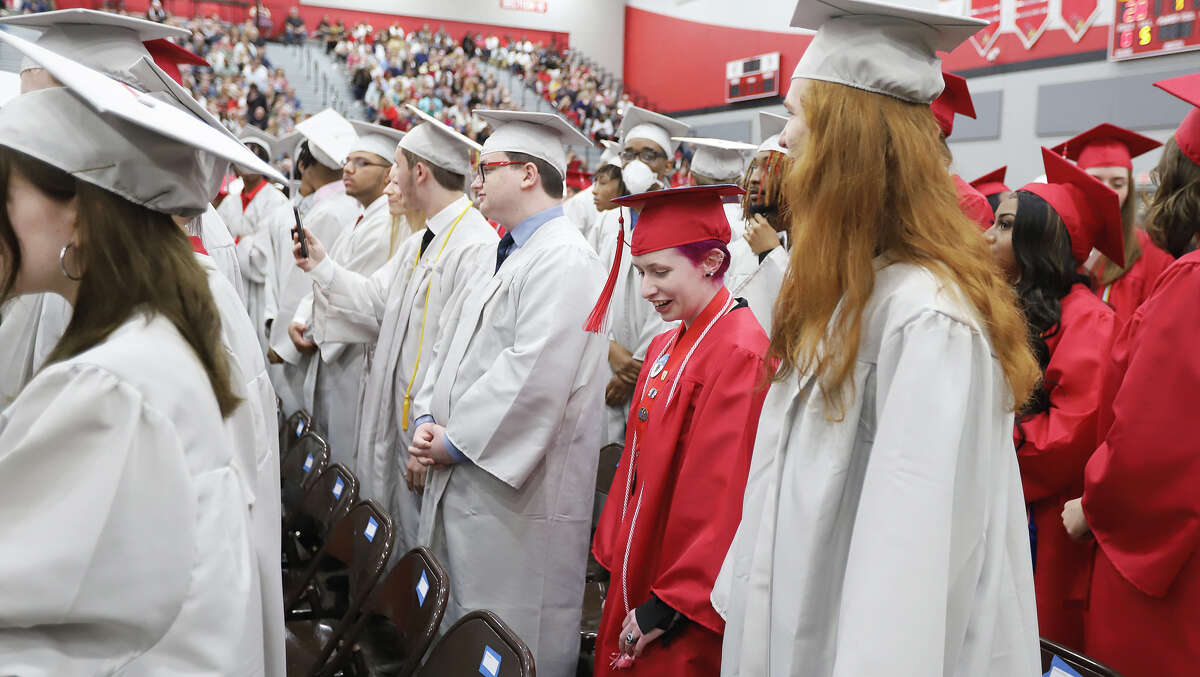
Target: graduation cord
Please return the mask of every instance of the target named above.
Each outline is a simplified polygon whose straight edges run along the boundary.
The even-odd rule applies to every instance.
[[[409,418],[411,403],[411,394],[420,366],[423,347],[423,340],[433,281],[431,277],[430,283],[427,287],[422,318],[418,341],[417,352],[412,374],[407,385],[402,407],[402,427],[404,431],[408,431],[410,424]],[[448,244],[455,229],[461,220],[473,206],[473,202],[468,200],[468,204],[455,219],[447,231],[446,236],[431,265],[436,265]],[[415,257],[413,269],[410,273],[410,280],[422,257]]]

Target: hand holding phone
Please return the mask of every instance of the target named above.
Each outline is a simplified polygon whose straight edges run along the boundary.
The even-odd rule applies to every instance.
[[[301,222],[300,216],[297,208],[293,205],[293,209],[295,220],[295,226],[293,230],[297,237],[300,248],[300,256],[304,258],[309,258],[309,253],[306,234]]]

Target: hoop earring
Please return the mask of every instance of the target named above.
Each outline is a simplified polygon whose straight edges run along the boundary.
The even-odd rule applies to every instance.
[[[69,250],[73,249],[75,245],[73,243],[69,243],[61,249],[58,260],[60,271],[68,280],[74,281],[78,281],[82,280],[82,275],[78,276],[74,276],[68,272],[65,262],[66,255]]]

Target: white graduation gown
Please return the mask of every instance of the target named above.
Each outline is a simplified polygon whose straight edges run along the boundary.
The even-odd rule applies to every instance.
[[[461,309],[440,340],[427,378],[413,410],[416,418],[429,413],[471,462],[430,469],[422,508],[419,538],[448,570],[451,590],[443,628],[474,608],[496,611],[530,647],[541,677],[574,676],[579,649],[579,627],[599,445],[607,342],[604,336],[581,329],[606,277],[597,257],[568,218],[559,217],[542,224],[524,245],[514,250],[494,275],[496,251],[478,250],[474,277],[463,296]]]
[[[0,311],[0,412],[13,401],[22,388],[29,382],[41,367],[64,333],[72,314],[71,306],[64,297],[51,293],[39,293],[17,297],[6,303]]]
[[[286,196],[276,186],[268,184],[259,190],[243,211],[241,207],[241,196],[231,193],[221,204],[219,211],[233,235],[238,237],[236,247],[241,273],[248,290],[246,306],[263,354],[268,350],[266,321],[275,317],[278,300],[279,283],[277,279],[273,235],[278,230],[290,228],[294,221],[292,207]]]
[[[397,524],[397,542],[392,552],[401,555],[417,544],[421,495],[410,491],[403,481],[413,434],[411,399],[419,393],[443,325],[451,321],[447,308],[456,292],[464,288],[471,272],[465,262],[476,260],[475,248],[483,247],[494,254],[499,239],[489,223],[464,195],[429,219],[428,228],[436,234],[417,261],[425,229],[411,235],[387,264],[368,278],[345,270],[327,258],[313,273],[315,292],[327,305],[325,339],[343,343],[375,344],[360,400],[354,470],[360,481],[359,495],[376,499],[388,508]],[[410,405],[403,404],[408,393]]]
[[[268,371],[285,413],[289,415],[304,406],[304,384],[311,356],[302,354],[296,349],[287,332],[299,304],[312,290],[311,280],[295,263],[291,224],[278,223],[272,239],[275,250],[276,275],[279,289],[277,320],[272,322],[269,344],[283,360],[283,364],[269,364]],[[343,231],[352,226],[362,209],[355,199],[345,194],[344,184],[339,180],[326,185],[311,194],[312,202],[307,213],[302,215],[302,222],[306,230],[311,231],[328,250],[332,249]]]
[[[137,677],[186,674],[236,676],[263,674],[262,621],[249,520],[228,437],[207,377],[193,350],[168,320],[136,315],[94,348],[41,370],[0,418],[0,542],[11,555],[0,557],[0,655],[4,673],[25,677],[115,674]]]
[[[1011,395],[988,338],[974,312],[927,270],[909,264],[894,264],[877,271],[873,294],[864,314],[861,341],[843,420],[827,421],[820,391],[807,377],[793,375],[771,386],[761,417],[740,524],[713,590],[713,606],[726,618],[721,675],[745,677],[859,677],[864,675],[1006,677],[1040,675],[1039,646],[1026,515],[1012,437]]]
[[[248,290],[242,278],[234,238],[216,208],[209,205],[199,219],[199,236],[205,249],[222,275],[233,285],[244,308],[246,302]]]
[[[364,380],[368,353],[375,346],[358,343],[342,343],[327,337],[328,304],[322,296],[311,294],[299,303],[296,320],[311,326],[313,340],[318,346],[320,359],[311,359],[305,381],[305,402],[318,429],[326,433],[333,461],[342,463],[351,468],[355,468],[354,451],[357,437],[356,430],[359,397]],[[372,275],[390,259],[394,230],[392,217],[388,210],[386,196],[380,196],[364,209],[361,220],[344,231],[334,246],[328,250],[328,257],[346,270],[366,276]],[[402,222],[398,225],[407,233],[407,226]]]
[[[789,265],[789,252],[782,246],[772,249],[761,262],[744,238],[736,237],[729,246],[731,262],[730,268],[726,271],[726,285],[735,297],[744,298],[767,335],[771,334],[773,309]]]
[[[198,254],[196,258],[207,274],[209,285],[221,322],[221,337],[230,366],[232,382],[238,396],[244,400],[225,422],[233,443],[235,468],[239,474],[251,516],[251,538],[255,551],[260,592],[262,597],[264,656],[267,677],[284,677],[285,671],[283,601],[280,544],[281,502],[279,476],[279,444],[275,394],[268,377],[266,365],[249,320],[231,284],[221,275],[210,257]]]
[[[742,241],[744,235],[747,229],[747,222],[740,202],[736,201],[734,202],[724,202],[722,206],[730,226],[732,235],[731,242]]]
[[[605,267],[610,270],[616,253],[618,220],[621,213],[625,215],[622,263],[610,302],[609,319],[609,339],[630,351],[635,359],[644,360],[646,351],[652,339],[670,328],[674,324],[665,322],[652,304],[641,296],[641,278],[633,264],[630,248],[632,233],[628,208],[601,211],[597,230],[600,260]],[[605,406],[604,431],[601,446],[612,443],[623,444],[625,440],[625,429],[629,411],[629,403],[619,406]],[[613,372],[605,359],[606,384],[612,379]]]
[[[600,221],[602,213],[595,207],[594,198],[594,184],[563,201],[564,216],[577,226],[579,230],[591,247],[600,253],[601,225]]]

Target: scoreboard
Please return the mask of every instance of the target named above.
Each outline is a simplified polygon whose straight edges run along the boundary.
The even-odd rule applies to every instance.
[[[725,98],[727,103],[774,96],[778,96],[780,90],[779,81],[780,54],[775,52],[726,63]]]
[[[1200,12],[1200,0],[1116,0],[1115,14],[1110,32],[1109,60],[1121,60],[1200,49],[1200,32],[1197,25],[1197,16]]]

